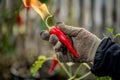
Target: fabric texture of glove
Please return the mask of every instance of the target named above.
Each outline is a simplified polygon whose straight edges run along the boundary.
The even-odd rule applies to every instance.
[[[68,35],[68,37],[77,53],[79,54],[79,58],[75,58],[69,51],[59,40],[54,34],[50,35],[49,32],[45,31],[41,31],[40,35],[42,39],[47,40],[49,40],[50,44],[54,45],[53,46],[53,49],[56,51],[57,57],[61,62],[70,62],[68,61],[77,62],[89,62],[94,60],[95,55],[97,48],[99,45],[101,41],[99,38],[90,32],[83,28],[76,27],[65,25],[64,23],[60,22],[59,21],[56,25],[56,27],[60,28],[65,34],[67,37]]]

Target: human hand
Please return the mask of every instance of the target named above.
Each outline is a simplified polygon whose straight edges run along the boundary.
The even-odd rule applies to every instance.
[[[89,62],[94,60],[94,55],[95,57],[96,50],[99,45],[101,41],[99,38],[85,29],[84,28],[80,28],[66,25],[64,23],[60,22],[59,22],[55,25],[59,28],[64,32],[67,37],[68,35],[68,37],[77,53],[78,53],[79,57],[80,58],[75,58],[71,53],[59,40],[56,35],[52,34],[50,35],[48,31],[41,31],[40,35],[42,39],[49,41],[49,43],[53,45],[53,49],[56,51],[57,57],[61,62],[71,62],[69,61],[76,62]]]

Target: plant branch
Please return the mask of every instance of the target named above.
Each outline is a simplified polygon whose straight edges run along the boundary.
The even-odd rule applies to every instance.
[[[89,72],[84,75],[74,80],[80,80],[86,77],[92,73],[90,72]]]
[[[74,76],[72,77],[75,78],[80,71],[81,66],[83,65],[81,63],[75,72]]]
[[[58,62],[61,67],[66,73],[69,77],[73,77],[72,76],[66,68],[63,63],[61,63],[58,59]]]
[[[90,71],[90,67],[87,63],[83,63],[84,67],[85,65]]]

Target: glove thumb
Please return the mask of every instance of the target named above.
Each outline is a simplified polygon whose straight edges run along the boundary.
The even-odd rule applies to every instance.
[[[60,31],[61,29],[64,33],[65,34],[71,36],[76,36],[78,33],[80,29],[81,28],[70,26],[66,25],[62,22],[57,22],[56,25],[59,29],[60,27]]]

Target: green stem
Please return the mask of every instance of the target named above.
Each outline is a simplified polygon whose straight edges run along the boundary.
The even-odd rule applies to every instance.
[[[93,66],[93,62],[89,62],[92,64]]]
[[[75,72],[74,76],[72,77],[75,78],[80,71],[81,66],[83,65],[81,63]]]
[[[69,72],[72,77],[72,70],[70,65],[69,67]]]
[[[80,71],[82,65],[86,66],[89,70],[90,69],[89,65],[86,63],[81,63],[77,69],[73,77],[74,79]]]
[[[54,58],[50,57],[46,59],[46,61],[53,60],[53,59]]]
[[[69,77],[72,77],[68,70],[66,68],[63,63],[61,63],[58,59],[58,62],[61,67],[66,73]]]
[[[84,75],[74,80],[80,80],[86,77],[92,73],[90,72],[89,72]]]
[[[85,65],[90,71],[90,67],[87,63],[83,63],[84,67]]]
[[[48,28],[48,31],[50,31],[50,26],[48,24],[48,19],[52,17],[52,15],[51,15],[47,16],[47,18],[45,20],[46,27]]]

